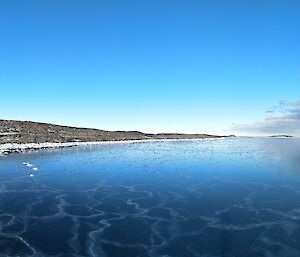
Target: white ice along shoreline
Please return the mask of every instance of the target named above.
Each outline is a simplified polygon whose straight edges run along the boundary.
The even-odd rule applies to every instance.
[[[138,143],[155,142],[178,141],[191,141],[214,140],[218,140],[223,139],[222,137],[220,138],[206,138],[184,139],[157,139],[135,140],[130,140],[110,141],[106,141],[84,142],[76,142],[56,143],[52,143],[48,142],[42,143],[32,143],[22,144],[14,143],[0,144],[0,155],[5,155],[11,153],[19,153],[24,152],[30,150],[51,149],[68,147],[85,146],[101,145],[116,144],[131,144]]]

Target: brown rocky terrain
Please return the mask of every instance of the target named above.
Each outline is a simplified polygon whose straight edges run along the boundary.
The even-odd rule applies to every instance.
[[[170,133],[148,134],[137,131],[109,131],[97,129],[72,127],[68,126],[63,126],[45,123],[26,121],[4,120],[0,120],[0,144],[11,143],[18,143],[22,144],[29,143],[43,143],[47,142],[54,143],[81,142],[114,141],[130,140],[165,139],[194,139],[215,138],[219,138],[222,136],[218,136],[203,134],[186,134]]]

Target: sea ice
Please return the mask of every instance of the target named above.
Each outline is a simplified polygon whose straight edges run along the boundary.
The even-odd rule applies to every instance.
[[[34,166],[34,165],[27,162],[23,162],[22,164],[28,167],[30,167]]]

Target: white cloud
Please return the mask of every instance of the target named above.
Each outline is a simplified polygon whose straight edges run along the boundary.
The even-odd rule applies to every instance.
[[[287,134],[296,136],[300,136],[300,101],[291,102],[286,100],[281,100],[278,105],[273,107],[267,111],[267,117],[262,121],[251,124],[234,124],[232,130],[236,131],[237,133],[253,135],[264,135],[283,134]]]

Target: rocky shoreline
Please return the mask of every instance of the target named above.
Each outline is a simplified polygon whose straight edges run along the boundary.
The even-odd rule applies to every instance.
[[[49,142],[43,143],[37,143],[19,144],[15,143],[9,144],[11,143],[5,144],[0,144],[0,156],[3,155],[8,155],[14,153],[21,153],[31,151],[35,151],[45,149],[55,149],[71,147],[86,146],[106,145],[111,144],[127,144],[144,143],[157,142],[180,141],[189,141],[212,140],[216,140],[223,139],[223,137],[217,137],[219,138],[187,139],[158,139],[136,140],[126,140],[118,141],[84,142],[77,142],[57,143],[53,143]]]
[[[153,134],[136,131],[111,131],[89,128],[81,128],[44,123],[28,121],[0,120],[0,154],[18,153],[30,150],[34,150],[52,148],[72,147],[76,146],[85,145],[110,144],[115,143],[130,143],[156,141],[171,140],[185,140],[214,139],[223,138],[227,136],[220,136],[204,134],[192,134],[170,133],[163,133]]]

